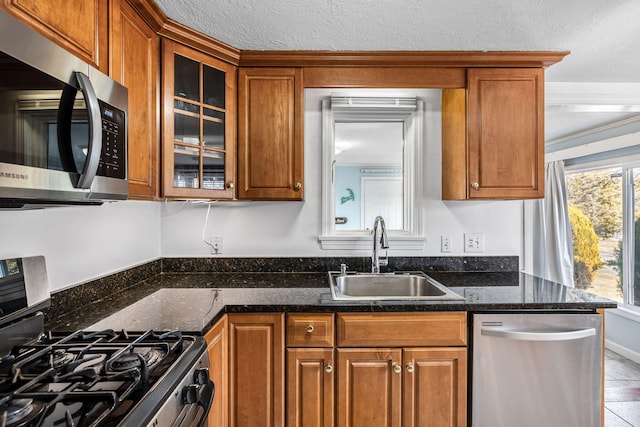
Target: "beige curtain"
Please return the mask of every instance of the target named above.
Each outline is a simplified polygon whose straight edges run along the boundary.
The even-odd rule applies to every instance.
[[[545,174],[545,199],[531,201],[527,208],[531,218],[530,223],[533,229],[531,234],[532,242],[532,273],[537,276],[572,287],[574,286],[573,271],[573,252],[571,230],[568,211],[568,201],[564,167],[564,161],[547,162]]]

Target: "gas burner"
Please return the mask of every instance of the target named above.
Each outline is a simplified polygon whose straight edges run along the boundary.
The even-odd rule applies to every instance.
[[[56,368],[60,367],[68,363],[72,362],[75,358],[74,354],[68,352],[63,349],[56,349],[51,356],[50,361],[51,359],[51,367]]]
[[[20,426],[27,425],[34,419],[40,415],[46,405],[42,402],[34,401],[31,399],[13,399],[0,405],[0,420],[3,426]]]
[[[122,355],[116,360],[112,363],[111,368],[114,371],[125,371],[134,368],[140,367],[140,359],[137,353],[133,352],[129,352]]]
[[[118,372],[141,367],[141,363],[144,363],[148,367],[152,367],[163,358],[166,354],[163,350],[155,348],[136,348],[117,357],[111,365],[111,370]]]
[[[160,349],[152,348],[147,352],[146,352],[143,356],[148,366],[153,366],[165,357],[166,353]]]

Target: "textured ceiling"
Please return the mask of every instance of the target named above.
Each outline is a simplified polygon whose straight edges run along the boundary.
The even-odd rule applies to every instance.
[[[629,102],[640,104],[640,34],[640,0],[342,0],[155,0],[161,9],[171,18],[241,50],[531,50],[572,51],[565,59],[546,70],[547,82],[576,82],[629,84],[634,96]]]

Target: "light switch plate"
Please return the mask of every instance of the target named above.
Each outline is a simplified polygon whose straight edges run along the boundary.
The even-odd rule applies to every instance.
[[[441,238],[441,252],[446,253],[452,252],[451,251],[451,237],[448,235],[442,235]]]
[[[464,233],[464,252],[484,252],[484,240],[483,233]]]

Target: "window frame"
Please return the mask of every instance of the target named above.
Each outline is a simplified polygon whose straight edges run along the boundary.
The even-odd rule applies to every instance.
[[[633,285],[635,248],[635,239],[634,235],[635,219],[634,220],[635,208],[633,173],[633,169],[640,169],[640,159],[637,155],[632,157],[604,159],[590,162],[576,164],[565,167],[565,180],[570,174],[594,171],[612,168],[620,168],[622,175],[622,279],[622,307],[628,309],[635,311],[640,315],[640,306],[635,306],[633,302],[635,290]],[[636,190],[640,191],[640,187]]]
[[[404,203],[405,230],[388,230],[389,245],[394,249],[423,250],[426,243],[422,223],[423,177],[423,154],[425,139],[424,133],[425,111],[425,102],[417,97],[414,110],[380,106],[366,106],[337,109],[332,107],[331,96],[322,100],[322,225],[321,234],[318,239],[322,250],[351,249],[371,249],[371,229],[343,231],[335,229],[335,208],[334,167],[335,163],[334,126],[335,121],[366,121],[385,120],[402,121],[405,134],[405,150],[403,164],[404,193],[407,198]],[[363,99],[367,97],[360,94],[346,94],[347,97]],[[394,97],[386,94],[381,96],[376,95],[368,97],[379,99]]]

